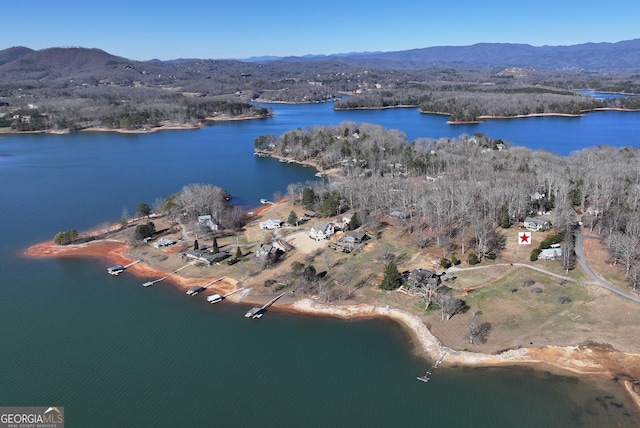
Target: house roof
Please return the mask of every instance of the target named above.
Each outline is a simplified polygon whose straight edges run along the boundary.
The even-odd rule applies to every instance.
[[[352,238],[356,241],[359,242],[363,240],[366,234],[364,232],[360,231],[352,230],[354,231],[349,231],[345,232],[345,236]]]
[[[526,217],[524,221],[524,222],[529,223],[533,223],[537,225],[543,225],[547,223],[547,221],[540,219],[536,217]]]
[[[222,251],[218,253],[212,253],[206,250],[198,249],[199,250],[194,250],[183,252],[187,257],[199,260],[206,262],[211,265],[225,259],[229,257],[229,253],[225,251]]]
[[[326,231],[329,226],[330,225],[326,222],[317,222],[313,225],[312,229],[318,231]]]
[[[405,212],[399,211],[395,210],[397,211],[392,211],[390,214],[390,216],[392,216],[404,219],[410,216]]]
[[[260,222],[260,227],[277,227],[281,225],[282,223],[282,221],[278,219],[270,219]]]

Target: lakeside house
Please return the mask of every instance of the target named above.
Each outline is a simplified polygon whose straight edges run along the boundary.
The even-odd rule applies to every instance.
[[[223,260],[231,256],[227,251],[222,251],[217,253],[213,253],[205,249],[194,250],[188,251],[181,253],[182,257],[188,260],[200,262],[210,266]]]
[[[335,230],[333,224],[324,222],[316,222],[311,229],[309,236],[313,239],[317,241],[323,240],[327,239],[335,233]]]
[[[261,230],[273,230],[281,228],[283,223],[281,220],[277,219],[267,219],[269,220],[262,221],[259,225]]]
[[[407,281],[411,286],[419,288],[423,288],[433,290],[440,284],[441,280],[440,276],[434,270],[419,268],[411,271],[408,276]]]
[[[547,221],[540,219],[536,217],[526,217],[524,221],[524,227],[528,230],[534,231],[538,231],[546,229],[549,227],[549,223]]]
[[[173,240],[168,238],[161,238],[154,242],[153,246],[156,248],[164,248],[175,244],[177,242]]]
[[[283,252],[278,246],[271,244],[264,243],[260,243],[256,245],[254,252],[255,256],[256,257],[261,259],[276,258]]]
[[[208,228],[212,231],[218,231],[219,229],[219,225],[212,220],[212,216],[210,215],[202,215],[198,217],[198,223]]]
[[[341,221],[340,228],[344,230],[346,228],[347,228],[350,223],[352,219],[354,214],[353,212],[351,212],[343,214]]]
[[[395,217],[401,219],[407,219],[409,216],[409,214],[405,212],[396,210],[394,211],[393,211],[389,214],[391,217]]]
[[[331,248],[341,252],[349,253],[362,247],[363,243],[368,237],[366,233],[361,231],[353,230],[355,231],[346,231],[343,235],[339,237],[335,243],[331,245]]]

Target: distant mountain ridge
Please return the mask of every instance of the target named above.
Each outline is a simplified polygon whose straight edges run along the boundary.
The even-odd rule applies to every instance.
[[[640,68],[640,39],[610,43],[589,43],[565,46],[546,46],[536,47],[526,44],[496,43],[482,43],[466,46],[440,46],[400,51],[353,54],[346,54],[306,57],[289,57],[278,59],[284,62],[306,62],[332,59],[354,66],[364,66],[376,68],[400,68],[409,69],[448,65],[503,66],[555,69],[608,70],[627,70]]]
[[[480,43],[468,46],[441,46],[390,52],[370,52],[324,55],[309,55],[297,57],[256,57],[243,60],[222,60],[188,59],[138,61],[112,55],[100,49],[75,47],[69,48],[49,48],[36,51],[26,47],[12,47],[0,51],[0,79],[11,78],[19,73],[30,74],[32,78],[61,78],[108,69],[118,69],[122,72],[130,68],[160,74],[185,72],[176,68],[181,64],[212,63],[221,64],[271,64],[285,68],[287,64],[299,67],[309,64],[333,63],[345,66],[387,69],[419,69],[434,66],[500,67],[518,67],[559,70],[612,71],[640,71],[640,39],[610,43],[589,43],[566,46],[546,46],[536,47],[526,44],[496,43]]]

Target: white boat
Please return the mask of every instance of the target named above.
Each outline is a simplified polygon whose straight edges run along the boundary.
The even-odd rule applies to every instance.
[[[267,199],[263,199],[265,198],[261,199],[260,198],[260,203],[263,204],[267,204],[271,202]]]
[[[207,297],[207,301],[212,304],[217,303],[223,300],[223,298],[221,295],[217,294],[214,294]]]
[[[245,314],[245,317],[250,318],[258,318],[262,316],[262,309],[258,307],[255,307],[251,309]]]
[[[119,265],[113,265],[115,266],[108,267],[107,270],[109,274],[116,276],[120,273],[124,271],[124,267]]]

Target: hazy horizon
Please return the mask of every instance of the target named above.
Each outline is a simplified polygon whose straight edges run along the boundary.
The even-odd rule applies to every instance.
[[[98,48],[118,56],[136,60],[193,58],[204,59],[242,59],[267,56],[277,57],[372,52],[389,52],[440,46],[466,46],[481,43],[510,43],[537,46],[560,46],[587,43],[611,43],[639,38],[635,18],[640,15],[640,3],[625,0],[609,4],[604,8],[594,1],[583,2],[579,5],[543,0],[534,4],[523,4],[500,0],[478,7],[477,3],[465,0],[433,4],[410,2],[401,6],[375,0],[364,5],[360,2],[329,0],[320,5],[286,0],[278,5],[252,0],[236,3],[211,4],[202,0],[186,0],[180,3],[158,0],[151,6],[115,0],[106,5],[69,0],[54,3],[47,0],[33,0],[28,6],[39,13],[30,14],[25,21],[25,11],[18,8],[5,8],[3,47],[22,46],[37,50],[53,47],[77,47]]]

